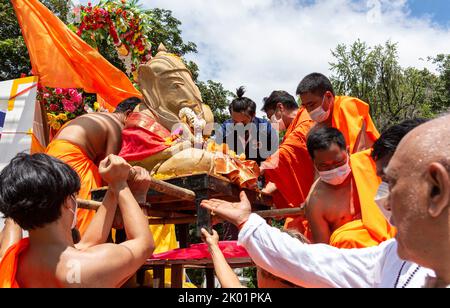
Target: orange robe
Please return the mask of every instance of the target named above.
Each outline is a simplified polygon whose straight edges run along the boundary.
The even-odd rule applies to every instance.
[[[277,208],[299,207],[305,200],[314,181],[314,167],[306,146],[306,137],[309,131],[314,125],[308,113],[304,107],[300,107],[296,117],[287,129],[285,136],[277,152],[270,156],[266,161],[273,164],[274,168],[265,170],[265,174],[266,180],[272,182],[277,186],[277,190],[273,196],[274,203]],[[303,217],[295,216],[286,218],[285,229],[296,229],[305,234],[306,229],[304,225],[305,221]]]
[[[59,139],[51,142],[47,148],[46,153],[63,161],[73,168],[78,174],[80,176],[81,186],[78,196],[81,199],[91,199],[91,190],[102,187],[102,180],[98,170],[98,168],[85,152],[85,151],[78,146],[71,143],[65,140],[59,140]],[[79,230],[81,235],[83,235],[95,214],[95,210],[79,209],[77,211],[77,227]]]
[[[350,162],[355,183],[357,189],[354,192],[354,199],[359,198],[361,210],[361,219],[352,221],[335,230],[330,237],[330,245],[340,248],[360,248],[374,246],[395,236],[396,230],[386,220],[374,200],[378,187],[381,182],[380,178],[376,174],[376,168],[375,163],[370,156],[371,149],[351,155]]]
[[[356,98],[344,96],[336,96],[333,106],[332,127],[339,129],[343,134],[347,144],[350,148],[350,153],[352,154],[358,152],[358,143],[361,143],[364,150],[370,148],[374,142],[378,139],[380,135],[375,126],[369,114],[369,105],[366,103]],[[364,130],[360,135],[362,129]]]
[[[9,248],[3,257],[0,263],[0,288],[20,288],[16,280],[16,275],[20,254],[24,252],[29,246],[29,239],[25,238],[20,241]]]

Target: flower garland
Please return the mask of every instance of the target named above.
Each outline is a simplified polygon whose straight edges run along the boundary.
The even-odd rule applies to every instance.
[[[69,88],[54,88],[44,87],[40,84],[38,84],[37,99],[44,107],[47,113],[47,117],[50,127],[57,131],[59,130],[64,123],[78,116],[86,113],[100,110],[100,106],[95,100],[95,96],[84,93],[81,89]]]
[[[74,9],[77,30],[76,31],[78,35],[95,48],[98,42],[105,39],[112,40],[118,54],[119,58],[125,66],[127,75],[136,83],[137,81],[137,69],[141,63],[145,63],[151,59],[151,44],[148,35],[151,30],[148,25],[148,20],[149,16],[142,11],[132,2],[128,2],[124,0],[101,0],[99,4],[94,6],[89,2],[87,6],[82,5]]]

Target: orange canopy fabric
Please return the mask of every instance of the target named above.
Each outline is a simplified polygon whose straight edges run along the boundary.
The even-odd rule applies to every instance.
[[[359,198],[361,209],[361,220],[355,220],[344,225],[334,231],[330,238],[330,245],[342,248],[357,248],[368,247],[376,245],[395,236],[396,231],[385,218],[376,204],[374,200],[381,180],[376,174],[376,166],[370,155],[371,149],[351,155],[350,162],[355,183],[357,189],[354,193],[354,198]]]
[[[111,64],[97,51],[86,43],[66,26],[61,20],[37,0],[11,0],[15,10],[29,53],[33,74],[39,77],[41,84],[48,87],[75,88],[83,88],[86,92],[97,93],[111,105],[115,106],[123,100],[133,96],[142,97],[140,92],[136,90],[125,74]]]
[[[81,185],[80,190],[77,198],[91,200],[91,190],[102,187],[102,180],[97,167],[95,164],[81,148],[65,140],[56,139],[52,141],[46,149],[46,153],[61,160],[66,163],[74,169],[80,177]],[[95,215],[95,211],[84,209],[77,209],[77,227],[79,230],[82,236]]]
[[[16,280],[16,274],[18,266],[18,262],[20,254],[24,252],[29,246],[29,239],[25,238],[10,247],[5,254],[2,259],[0,263],[0,288],[20,288]]]
[[[309,131],[314,125],[308,113],[304,107],[300,107],[296,117],[287,129],[285,136],[277,152],[267,159],[267,162],[272,164],[274,168],[265,170],[265,174],[266,180],[272,182],[276,185],[278,190],[273,194],[274,203],[277,208],[299,207],[305,200],[314,181],[314,167],[306,146],[306,137]],[[287,217],[285,225],[285,229],[296,229],[305,235],[304,219],[301,217]]]
[[[378,139],[380,135],[375,126],[369,114],[369,105],[366,103],[356,98],[344,96],[336,96],[333,106],[332,126],[340,130],[344,136],[347,144],[350,148],[350,154],[357,152],[358,141],[367,143],[364,149],[370,148],[374,142]],[[359,138],[361,130],[364,126],[366,135]]]

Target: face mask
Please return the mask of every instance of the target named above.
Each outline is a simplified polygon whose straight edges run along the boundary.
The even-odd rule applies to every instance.
[[[377,205],[385,218],[392,225],[393,225],[392,220],[392,213],[384,207],[385,202],[386,202],[389,195],[389,187],[388,183],[384,182],[382,182],[379,186],[377,193],[374,200]]]
[[[278,120],[276,116],[276,111],[271,117],[270,120],[271,124],[274,129],[278,131],[282,131],[286,130],[286,128],[281,116],[280,117]]]
[[[321,106],[320,106],[309,113],[310,116],[312,120],[318,123],[323,122],[328,119],[329,116],[331,111],[331,108],[328,109],[328,111],[326,111],[323,109],[323,105],[325,97],[324,95],[322,102]]]
[[[75,203],[76,205],[75,210],[71,210],[73,209],[71,207],[70,210],[73,214],[74,215],[71,227],[71,229],[74,229],[76,227],[77,221],[77,217],[76,213],[78,206],[77,202],[75,198],[76,197],[71,196],[71,197]]]
[[[334,169],[326,171],[319,171],[319,173],[321,180],[329,184],[334,186],[342,184],[351,172],[351,167],[350,169],[348,158],[346,164]]]

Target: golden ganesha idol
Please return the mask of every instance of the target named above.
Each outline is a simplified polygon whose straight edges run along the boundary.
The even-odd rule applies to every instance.
[[[237,157],[226,145],[219,145],[211,141],[206,141],[213,131],[214,117],[208,105],[202,103],[200,91],[193,81],[191,73],[180,58],[168,52],[161,43],[157,55],[145,64],[139,67],[139,82],[144,100],[127,119],[125,128],[122,134],[122,149],[120,155],[132,164],[143,166],[155,176],[162,179],[178,176],[202,173],[208,173],[224,176],[242,187],[252,188],[256,186],[259,170],[258,166],[253,161],[246,161],[244,156]]]

